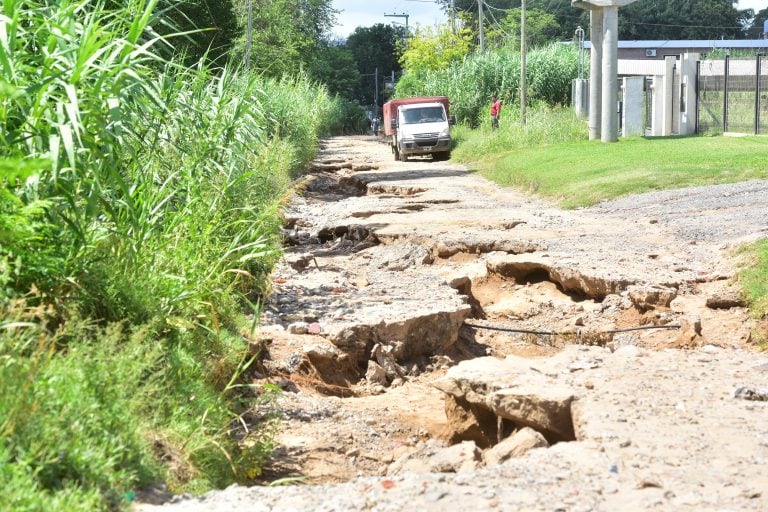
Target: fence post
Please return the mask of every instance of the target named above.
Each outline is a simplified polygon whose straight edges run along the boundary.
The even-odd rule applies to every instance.
[[[756,75],[755,98],[755,135],[758,135],[760,132],[760,96],[761,60],[764,54],[760,53],[757,53],[756,58]]]
[[[723,133],[727,133],[728,123],[728,95],[729,91],[728,87],[729,69],[730,59],[729,55],[726,55],[724,63],[724,72],[723,105]]]
[[[695,90],[695,133],[700,135],[700,84],[701,62],[700,60],[697,60],[696,65]]]

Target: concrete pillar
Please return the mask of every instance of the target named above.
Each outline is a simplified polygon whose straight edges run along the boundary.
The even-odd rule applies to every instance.
[[[662,136],[664,128],[664,119],[663,112],[664,108],[663,79],[663,75],[654,75],[652,83],[652,103],[651,136]]]
[[[585,79],[574,79],[572,82],[572,106],[575,112],[579,117],[584,118],[588,116],[589,108],[589,97],[588,88],[589,80]]]
[[[606,142],[616,142],[618,138],[618,115],[617,111],[618,91],[617,77],[618,67],[618,7],[611,6],[603,8],[603,35],[602,76],[602,108],[601,141]]]
[[[623,80],[622,90],[623,94],[623,120],[622,124],[623,128],[623,136],[633,136],[644,135],[643,111],[644,107],[644,96],[643,92],[645,77],[625,77]]]
[[[695,133],[696,124],[696,75],[697,63],[700,57],[698,53],[685,53],[682,57],[680,63],[681,103],[680,122],[678,131],[680,135],[691,135]]]
[[[663,136],[669,136],[673,134],[672,130],[674,97],[675,92],[674,87],[675,70],[676,62],[676,57],[669,56],[665,58],[665,69],[663,79],[663,117]]]
[[[590,55],[589,106],[589,140],[599,140],[601,136],[602,100],[602,72],[603,38],[603,9],[590,9],[590,40],[591,44]]]

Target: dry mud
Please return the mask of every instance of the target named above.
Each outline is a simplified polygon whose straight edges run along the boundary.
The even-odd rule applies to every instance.
[[[301,484],[288,487],[236,486],[195,499],[178,497],[163,505],[139,504],[137,510],[608,510],[768,510],[768,358],[750,343],[752,324],[733,282],[733,248],[768,233],[768,184],[762,181],[646,194],[568,212],[518,191],[501,189],[460,166],[427,160],[395,162],[386,145],[369,137],[330,138],[285,214],[286,256],[273,274],[274,286],[255,345],[263,353],[253,383],[275,382],[286,390],[278,404],[284,416],[277,449],[259,484],[282,477],[300,477]]]

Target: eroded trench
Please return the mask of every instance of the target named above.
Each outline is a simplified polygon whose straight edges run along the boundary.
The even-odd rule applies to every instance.
[[[273,346],[263,351],[262,372],[324,395],[352,399],[380,396],[442,374],[459,362],[489,355],[500,359],[510,354],[527,357],[550,356],[569,343],[597,345],[638,344],[654,345],[670,338],[652,331],[614,332],[629,327],[659,327],[680,325],[680,316],[669,308],[678,291],[674,288],[638,285],[632,281],[588,275],[575,268],[546,264],[534,258],[511,261],[483,259],[489,253],[516,255],[534,254],[545,249],[537,244],[518,240],[447,243],[426,238],[382,238],[376,235],[377,224],[342,223],[310,231],[311,223],[296,217],[285,220],[286,263],[301,276],[317,273],[320,285],[278,283],[269,303],[264,324],[280,325],[288,337],[307,338],[301,349],[281,355]],[[424,324],[416,308],[412,320],[401,322],[400,329],[388,331],[368,325],[348,329],[351,335],[335,337],[326,332],[323,324],[353,316],[358,293],[372,287],[364,275],[361,254],[386,246],[407,246],[391,269],[435,269],[485,261],[486,272],[447,281],[469,307],[437,320],[445,325],[444,341],[436,351],[415,353],[402,348],[409,339],[428,336],[429,323]],[[535,430],[549,444],[576,440],[571,411],[572,396],[555,403],[548,397],[529,396],[525,411],[546,411],[546,422],[531,418],[446,393],[442,398],[446,420],[440,430],[426,432],[426,438],[439,438],[450,446],[470,441],[481,450],[488,450],[526,427]],[[369,187],[364,181],[354,177],[317,176],[305,189],[307,196],[321,200],[370,194],[410,201],[398,206],[354,212],[348,217],[367,220],[379,214],[422,212],[438,203],[418,200],[422,188],[394,185]],[[379,473],[389,470],[360,463],[355,466],[358,472]],[[700,326],[693,326],[693,336],[700,335]],[[346,284],[332,280],[343,275]],[[344,452],[349,460],[355,448]],[[513,233],[516,222],[506,226]],[[418,418],[409,426],[418,428]]]

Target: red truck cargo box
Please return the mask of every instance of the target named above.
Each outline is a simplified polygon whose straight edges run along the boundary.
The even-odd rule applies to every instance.
[[[384,133],[389,136],[396,134],[396,129],[392,128],[392,120],[397,118],[397,109],[400,105],[426,103],[443,103],[446,112],[446,116],[450,116],[449,109],[449,99],[444,96],[434,96],[432,97],[414,97],[397,99],[386,102],[383,106],[383,115]]]

